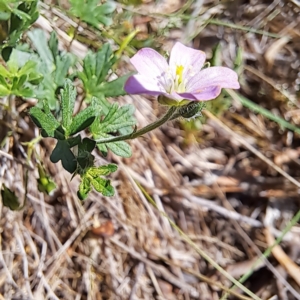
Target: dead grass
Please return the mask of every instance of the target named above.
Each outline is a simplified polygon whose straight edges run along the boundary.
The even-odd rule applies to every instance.
[[[193,242],[236,278],[247,272],[255,261],[299,209],[299,154],[300,140],[298,135],[280,129],[277,125],[250,111],[234,101],[232,107],[217,119],[207,112],[206,122],[198,132],[192,134],[192,143],[185,143],[189,134],[179,122],[170,123],[143,138],[130,142],[134,153],[131,158],[122,160],[110,154],[106,161],[96,153],[99,165],[107,161],[117,162],[120,170],[111,177],[117,192],[113,198],[105,198],[93,192],[85,202],[80,203],[76,195],[77,179],[70,181],[70,177],[60,166],[49,163],[49,152],[53,145],[48,140],[36,145],[35,149],[58,185],[57,191],[51,197],[38,192],[36,184],[37,170],[29,170],[29,184],[26,206],[20,211],[12,211],[0,205],[0,299],[96,299],[219,299],[222,293],[221,285],[228,287],[232,284],[204,261],[158,210],[166,213]],[[212,48],[220,43],[223,64],[232,67],[238,45],[243,49],[243,63],[241,67],[241,93],[253,101],[299,126],[300,9],[297,1],[232,1],[228,2],[196,1],[189,8],[191,16],[197,17],[184,22],[177,16],[178,25],[158,39],[158,49],[162,40],[166,51],[177,38],[188,43],[193,36],[193,47],[200,47],[212,58]],[[300,299],[300,288],[294,280],[289,267],[279,259],[278,252],[268,261],[261,262],[245,285],[262,299]],[[18,119],[14,124],[23,130],[4,142],[0,152],[0,184],[4,183],[18,194],[21,200],[24,196],[23,174],[26,170],[26,150],[19,141],[31,139],[39,134],[26,117],[22,125]],[[166,13],[175,12],[183,6],[181,2],[165,1],[157,4],[152,2],[142,5],[131,20],[133,25],[138,22],[145,36],[163,30],[168,18],[153,14],[162,11]],[[145,126],[163,112],[155,102],[140,96],[126,96],[118,100],[123,103],[134,103],[139,126]],[[58,31],[62,45],[69,42],[65,32],[70,23],[69,19],[62,19],[56,12],[43,8],[43,17],[36,23],[47,31],[53,28]],[[296,225],[284,238],[281,250],[294,264],[296,271],[299,260],[299,229]],[[214,24],[202,24],[213,17],[217,20],[281,35],[279,39]],[[82,43],[74,41],[70,50],[82,57],[88,48]],[[1,124],[1,141],[6,135],[5,123]],[[127,72],[127,57],[120,67],[122,72]],[[0,119],[4,121],[7,116],[0,105]],[[148,195],[154,200],[158,209],[149,204]],[[93,30],[85,34],[93,37]]]

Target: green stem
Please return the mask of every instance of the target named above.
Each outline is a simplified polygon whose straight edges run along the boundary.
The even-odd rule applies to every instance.
[[[284,119],[280,117],[275,115],[268,110],[253,102],[234,91],[230,90],[226,90],[226,93],[230,95],[232,98],[237,99],[240,103],[241,101],[242,105],[250,109],[256,113],[258,113],[271,120],[277,123],[281,126],[285,128],[293,131],[299,134],[300,134],[300,128],[288,122]]]
[[[171,119],[177,109],[177,107],[172,106],[163,117],[139,130],[129,134],[121,136],[105,139],[96,140],[97,144],[102,144],[116,142],[121,141],[134,139],[145,134],[146,133],[151,131],[159,127]]]
[[[73,36],[68,46],[68,50],[70,51],[73,41],[76,39],[80,24],[81,24],[81,20],[79,20],[73,34]]]

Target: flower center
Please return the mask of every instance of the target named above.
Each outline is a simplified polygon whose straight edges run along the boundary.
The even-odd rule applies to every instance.
[[[175,71],[175,75],[171,70],[169,67],[164,74],[162,74],[161,78],[157,78],[159,79],[159,84],[163,86],[166,91],[170,94],[174,92],[179,93],[184,93],[186,90],[187,77],[191,77],[191,71],[192,67],[186,67],[182,65],[176,65]]]
[[[184,68],[181,64],[180,66],[177,66],[176,69],[176,80],[177,80],[180,85],[183,80],[183,72]]]
[[[184,66],[180,65],[177,65],[176,68],[175,80],[173,86],[173,90],[179,93],[185,92],[185,88],[186,80],[183,78]]]

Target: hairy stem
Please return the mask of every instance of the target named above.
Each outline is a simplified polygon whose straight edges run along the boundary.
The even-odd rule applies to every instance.
[[[129,134],[121,136],[105,139],[96,140],[97,144],[101,144],[114,142],[127,140],[134,139],[145,134],[146,133],[151,131],[159,127],[168,121],[174,118],[172,118],[177,109],[177,107],[170,107],[170,108],[165,115],[156,121],[146,126],[141,129]]]

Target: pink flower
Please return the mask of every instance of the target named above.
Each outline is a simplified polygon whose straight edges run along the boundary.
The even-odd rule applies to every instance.
[[[140,50],[131,58],[131,62],[139,73],[130,77],[125,84],[125,91],[130,94],[146,94],[156,96],[161,95],[179,102],[185,99],[195,101],[204,101],[216,98],[220,93],[222,88],[228,88],[237,89],[240,87],[237,74],[231,69],[224,67],[211,67],[201,70],[206,60],[206,56],[204,52],[187,47],[178,42],[174,46],[171,51],[169,63],[157,52],[150,48],[144,48]]]

